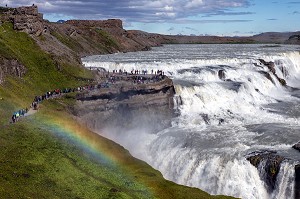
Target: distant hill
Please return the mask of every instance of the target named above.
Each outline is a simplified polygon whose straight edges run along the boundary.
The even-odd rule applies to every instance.
[[[290,38],[291,37],[295,35],[300,35],[300,32],[286,32],[282,33],[278,32],[265,32],[267,33],[263,33],[249,37],[251,39],[257,42],[262,43],[274,43],[281,44],[285,43],[292,44],[297,44],[297,42],[292,40],[288,41]]]
[[[57,23],[65,23],[65,20],[58,20]]]
[[[298,33],[294,34],[291,36],[289,38],[285,43],[288,44],[293,44],[300,45],[300,32],[296,32]]]

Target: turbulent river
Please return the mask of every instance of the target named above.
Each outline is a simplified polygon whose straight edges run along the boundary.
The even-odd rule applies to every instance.
[[[122,69],[127,71],[147,69],[148,73],[154,70],[163,70],[165,74],[172,78],[175,86],[176,94],[174,99],[177,116],[172,121],[172,126],[157,133],[149,133],[146,128],[136,129],[122,134],[104,133],[108,138],[112,139],[126,147],[133,155],[147,162],[162,173],[164,177],[177,183],[202,189],[212,194],[223,194],[247,199],[286,198],[295,198],[295,166],[300,159],[300,152],[291,147],[300,140],[300,46],[270,45],[242,45],[167,45],[144,52],[122,53],[87,57],[82,60],[86,67],[100,67],[110,71]],[[286,158],[281,164],[274,189],[270,191],[260,174],[260,171],[245,158],[254,151],[275,151],[280,155]],[[278,80],[259,59],[274,63],[277,76],[285,80],[288,86],[282,86]],[[267,79],[266,73],[270,74]]]

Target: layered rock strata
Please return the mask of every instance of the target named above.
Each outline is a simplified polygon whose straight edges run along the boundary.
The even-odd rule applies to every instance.
[[[102,88],[92,91],[88,91],[77,96],[77,102],[75,106],[72,110],[74,115],[78,117],[80,121],[90,128],[96,131],[100,131],[105,128],[118,128],[123,130],[135,128],[146,128],[151,131],[156,131],[162,128],[170,125],[170,120],[174,115],[173,106],[173,97],[175,92],[173,84],[171,79],[165,77],[162,81],[144,84],[137,84],[130,81],[121,81],[107,88]]]
[[[47,30],[47,27],[44,22],[45,22],[43,18],[43,14],[39,13],[38,11],[38,7],[34,5],[33,6],[25,7],[20,7],[13,9],[8,9],[8,10],[2,18],[3,20],[10,21],[12,22],[15,30],[27,32],[29,34],[35,34],[39,35],[43,33],[42,32]]]

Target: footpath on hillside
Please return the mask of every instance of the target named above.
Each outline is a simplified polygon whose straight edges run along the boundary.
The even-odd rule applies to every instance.
[[[98,76],[97,83],[91,83],[87,85],[74,88],[55,89],[47,92],[42,95],[36,96],[30,106],[25,108],[20,109],[12,114],[9,124],[12,124],[17,122],[22,118],[35,114],[38,110],[41,103],[45,100],[60,98],[66,95],[64,94],[77,92],[78,93],[85,91],[90,91],[103,88],[112,88],[117,86],[121,82],[132,85],[145,84],[152,84],[164,80],[166,76],[165,76],[163,71],[159,70],[154,72],[153,69],[150,74],[145,70],[141,71],[135,70],[130,72],[132,73],[128,73],[125,71],[120,71],[114,70],[113,72],[105,71],[98,71]]]

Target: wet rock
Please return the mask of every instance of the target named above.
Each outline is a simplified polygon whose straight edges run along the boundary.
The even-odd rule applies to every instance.
[[[286,86],[287,84],[285,80],[281,78],[277,77],[278,81],[282,84],[280,85]]]
[[[275,84],[275,83],[271,76],[269,72],[261,71],[259,72],[262,74],[269,80],[274,84]]]
[[[288,77],[289,76],[289,72],[287,67],[286,66],[281,60],[277,60],[276,62],[276,66],[277,64],[284,78]]]
[[[296,150],[300,151],[300,142],[298,142],[298,143],[292,146],[292,148],[296,149]]]
[[[262,151],[257,152],[254,152],[248,155],[247,160],[254,166],[258,169],[261,179],[265,182],[269,192],[271,193],[274,190],[277,178],[277,176],[280,170],[280,166],[282,162],[283,162],[285,158],[281,156],[277,155],[277,153],[272,151]]]
[[[294,187],[295,193],[295,199],[299,199],[300,197],[300,164],[296,165],[295,166],[295,189]]]
[[[210,120],[208,114],[201,114],[201,116],[205,123],[208,125],[210,124]]]
[[[218,74],[219,79],[224,80],[225,78],[225,71],[224,70],[220,70],[219,69]]]
[[[276,73],[275,67],[275,63],[271,61],[272,62],[266,62],[265,60],[261,59],[258,60],[264,65],[267,66],[269,70],[270,70],[280,83],[282,86],[286,86],[287,84],[285,80],[279,77],[278,76]],[[272,79],[272,78],[268,76],[271,74],[269,74],[266,76],[268,79]],[[284,67],[283,65],[282,67]]]
[[[219,118],[219,125],[223,124],[225,121],[225,120],[221,118],[220,120]]]
[[[274,74],[276,73],[275,69],[275,65],[274,62],[266,62],[265,60],[261,59],[258,60],[264,65],[267,66],[270,71]]]

